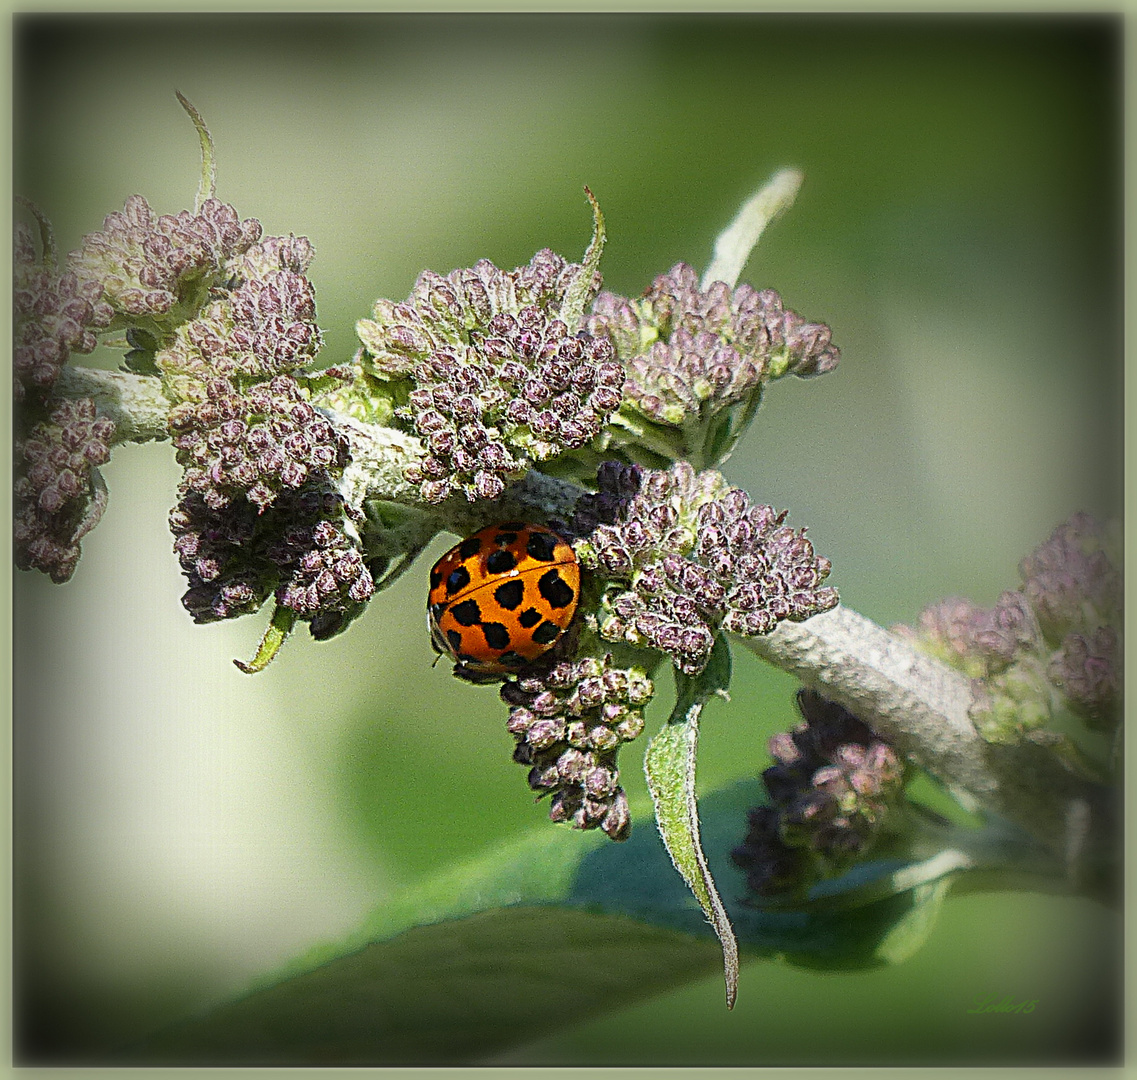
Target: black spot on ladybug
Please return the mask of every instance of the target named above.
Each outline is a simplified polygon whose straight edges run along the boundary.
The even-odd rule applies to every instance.
[[[503,624],[495,622],[484,622],[481,627],[488,646],[496,650],[508,648],[511,643],[511,639],[508,630]]]
[[[526,547],[527,553],[533,558],[541,562],[548,562],[553,559],[557,542],[557,538],[553,534],[542,532],[534,532],[529,535]]]
[[[518,616],[518,621],[521,626],[526,629],[530,629],[541,621],[542,615],[534,608],[529,608]]]
[[[478,554],[481,549],[481,540],[475,535],[464,540],[458,547],[458,551],[460,558],[464,561],[469,559]]]
[[[430,606],[430,615],[433,621],[437,622],[445,608],[445,603],[436,603],[431,605]]]
[[[456,622],[462,626],[473,626],[481,621],[481,612],[477,603],[474,599],[468,599],[452,606],[450,612]]]
[[[446,636],[449,643],[450,647],[454,654],[459,654],[462,643],[462,636],[460,632],[451,629],[446,632]]]
[[[561,577],[557,569],[550,569],[538,580],[538,588],[541,595],[554,609],[564,608],[570,605],[575,598],[574,590]]]
[[[446,583],[446,587],[447,595],[453,595],[460,591],[469,585],[471,580],[471,576],[468,570],[464,566],[460,566],[451,572],[447,578]]]
[[[523,666],[526,662],[525,658],[515,651],[511,650],[502,654],[499,658],[499,662],[504,665],[511,667],[518,667]],[[528,745],[524,743],[520,745]]]
[[[524,583],[520,578],[516,578],[497,587],[493,592],[494,600],[503,608],[511,611],[519,607],[523,600],[524,594]]]
[[[497,544],[503,547],[507,547],[511,546],[516,542],[518,533],[511,531],[497,533],[494,539]]]
[[[494,552],[486,559],[486,568],[489,573],[497,575],[506,573],[514,568],[516,564],[516,558],[511,551],[502,549]]]
[[[430,571],[430,586],[431,590],[436,589],[440,584],[442,580],[442,576],[441,571],[437,565]]]
[[[555,641],[561,632],[561,628],[552,622],[545,621],[532,632],[532,640],[536,643],[542,645],[548,645]]]

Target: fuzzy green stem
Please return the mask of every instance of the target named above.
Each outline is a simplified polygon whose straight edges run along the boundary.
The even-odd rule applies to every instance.
[[[795,169],[783,169],[774,175],[765,186],[746,202],[730,225],[719,235],[714,246],[714,256],[701,281],[700,288],[706,290],[714,281],[722,281],[733,288],[761,235],[767,226],[791,206],[803,180],[803,174]]]

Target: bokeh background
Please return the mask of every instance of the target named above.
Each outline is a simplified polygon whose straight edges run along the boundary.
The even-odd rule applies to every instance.
[[[176,87],[204,113],[217,144],[219,196],[272,232],[308,235],[328,363],[351,357],[354,323],[378,296],[404,298],[421,268],[445,272],[484,257],[511,268],[545,245],[578,258],[589,240],[588,183],[607,217],[606,286],[633,295],[679,259],[706,266],[715,235],[774,169],[797,165],[806,179],[794,209],[769,230],[743,276],[812,320],[830,323],[843,358],[832,376],[777,384],[725,471],[756,498],[788,509],[829,559],[844,603],[888,626],[951,593],[988,604],[1017,581],[1016,562],[1075,509],[1117,515],[1122,496],[1120,20],[1111,18],[554,16],[19,17],[15,23],[14,187],[50,214],[63,252],[137,191],[162,213],[191,206],[199,174],[197,137],[173,95]],[[25,1054],[32,1059],[86,1061],[231,994],[309,946],[345,934],[378,902],[545,820],[528,795],[494,690],[459,685],[432,658],[423,624],[426,567],[452,540],[442,539],[342,637],[318,646],[298,633],[267,672],[249,679],[230,663],[255,651],[262,619],[196,628],[179,605],[182,583],[165,522],[179,474],[167,444],[119,448],[105,471],[112,501],[67,586],[20,574],[15,585],[15,839],[16,999]],[[1118,1009],[1107,968],[1121,941],[1118,917],[1086,901],[1005,893],[952,900],[924,951],[897,968],[855,975],[814,974],[767,962],[744,966],[738,1009],[725,1013],[719,976],[574,1028],[528,1037],[502,1064],[845,1064],[1091,1060],[1112,1044]],[[767,735],[792,723],[792,681],[739,654],[733,703],[707,717],[699,786],[707,792],[765,767]],[[1040,1000],[1033,1015],[966,1015],[983,994]],[[630,795],[645,794],[636,744],[621,755]]]

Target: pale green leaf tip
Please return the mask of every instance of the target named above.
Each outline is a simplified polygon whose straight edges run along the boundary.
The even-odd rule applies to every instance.
[[[175,88],[177,99],[193,122],[198,134],[201,147],[202,162],[201,175],[198,191],[195,200],[195,212],[200,212],[202,206],[207,199],[214,197],[216,182],[216,167],[212,137],[202,116],[191,102]]]
[[[598,203],[591,190],[585,185],[584,190],[592,208],[594,219],[593,235],[583,258],[581,272],[569,287],[560,311],[560,318],[565,322],[570,334],[576,332],[583,317],[586,305],[593,299],[592,279],[598,269],[606,238],[604,218]]]
[[[804,178],[803,174],[799,169],[787,168],[776,172],[765,185],[744,204],[731,224],[720,234],[715,243],[713,258],[700,283],[700,288],[706,290],[714,281],[722,281],[733,288],[765,228],[792,205]]]
[[[43,265],[50,269],[55,269],[57,258],[57,252],[53,230],[50,221],[37,205],[22,195],[16,195],[15,200],[17,204],[25,208],[36,220],[39,230]]]

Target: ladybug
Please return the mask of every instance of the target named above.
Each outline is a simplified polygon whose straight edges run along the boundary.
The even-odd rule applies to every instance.
[[[580,565],[570,543],[545,526],[512,521],[489,526],[466,538],[439,559],[431,570],[427,614],[433,649],[457,661],[456,675],[493,677],[516,671],[550,650],[571,622],[578,606],[580,591]]]

